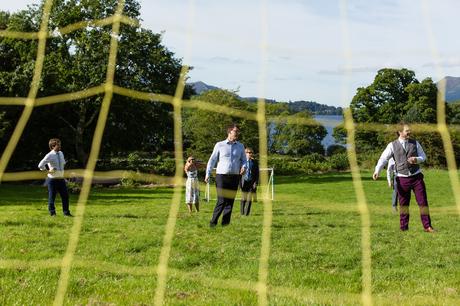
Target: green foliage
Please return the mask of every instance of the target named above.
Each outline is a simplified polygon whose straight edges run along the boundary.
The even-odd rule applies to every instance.
[[[43,72],[38,95],[41,97],[85,90],[105,83],[112,26],[91,25],[64,35],[56,35],[47,40]],[[92,136],[103,97],[99,95],[68,102],[44,106],[35,109],[21,139],[10,167],[14,168],[22,160],[30,158],[30,152],[45,153],[49,137],[59,137],[63,142],[63,148],[67,157],[79,159],[80,165],[85,164],[91,146]],[[100,156],[108,157],[135,150],[149,151],[153,155],[173,148],[171,105],[152,101],[140,101],[122,96],[113,95],[108,121],[105,127]],[[174,95],[181,68],[181,60],[161,44],[161,35],[145,29],[122,24],[120,28],[114,81],[116,85],[140,91]],[[37,41],[4,38],[0,38],[0,96],[27,96],[33,72],[37,48]],[[105,18],[115,12],[117,1],[108,0],[96,1],[54,0],[49,25],[50,29],[60,29],[76,22]],[[42,13],[42,5],[29,7],[23,11],[9,15],[1,14],[0,27],[16,31],[34,32],[38,30]],[[136,19],[140,17],[138,1],[128,0],[125,5],[123,14]],[[21,107],[0,107],[0,112],[6,112],[5,120],[16,123],[21,113]],[[0,150],[4,148],[15,126],[10,125],[0,143]],[[187,86],[183,97],[188,99],[192,90]]]
[[[331,169],[339,171],[349,170],[349,164],[348,155],[346,151],[345,152],[335,153],[327,158],[330,164]]]
[[[337,154],[345,153],[347,148],[342,145],[335,144],[327,147],[326,152],[326,156],[331,156]]]
[[[259,139],[257,122],[252,120],[243,119],[233,116],[231,112],[227,114],[198,109],[193,109],[187,108],[184,104],[183,122],[184,144],[187,154],[197,154],[210,155],[216,142],[227,138],[227,126],[233,123],[237,123],[240,127],[241,133],[239,139],[245,146],[251,147],[258,153]],[[237,110],[255,112],[255,106],[241,100],[235,93],[225,90],[218,89],[205,92],[198,96],[193,96],[192,101],[202,101],[220,106],[225,106]]]
[[[405,114],[402,119],[406,122],[415,123],[436,123],[437,93],[437,89],[436,85],[431,78],[426,78],[420,83],[413,83],[408,85],[405,89],[409,96],[407,103],[404,110]]]
[[[150,156],[149,153],[136,151],[128,154],[128,157],[116,157],[99,160],[96,166],[97,170],[101,171],[120,170],[129,170],[144,173],[151,173],[160,175],[171,176],[175,174],[175,161],[174,157],[167,155],[169,154],[158,155],[154,157]]]
[[[342,115],[343,111],[344,110],[340,107],[329,106],[327,105],[321,104],[311,101],[296,101],[292,102],[286,103],[290,111],[295,113],[298,112],[306,111],[313,114],[318,115]],[[284,103],[282,102],[277,102],[280,103]]]
[[[297,156],[301,156],[313,153],[317,153],[324,154],[324,148],[321,143],[322,139],[326,136],[327,132],[324,126],[315,121],[309,113],[305,112],[300,112],[295,114],[283,113],[279,114],[285,116],[290,115],[291,120],[295,121],[292,123],[288,122],[286,118],[281,118],[281,121],[276,123],[273,128],[277,131],[273,135],[273,139],[274,145],[272,145],[276,153]],[[304,124],[296,124],[295,119],[304,120],[310,120],[311,124],[308,125]]]
[[[459,101],[455,103],[451,103],[447,104],[447,111],[449,115],[448,119],[449,123],[454,124],[460,124],[460,101]]]
[[[415,72],[405,69],[393,69],[386,68],[379,70],[372,84],[366,87],[359,88],[350,105],[354,120],[361,123],[379,123],[394,124],[403,120],[413,123],[431,123],[436,121],[436,107],[437,87],[430,78],[426,78],[420,83],[415,77]]]
[[[5,112],[0,112],[0,138],[4,138],[3,137],[5,133],[5,130],[9,127],[10,123],[4,119],[5,117]]]
[[[317,153],[306,155],[300,158],[286,155],[269,155],[268,160],[268,165],[274,168],[275,174],[280,175],[304,174],[319,173],[334,171],[341,171],[349,169],[347,153],[338,153],[334,155],[326,157]]]
[[[372,168],[370,163],[375,163],[378,158],[374,158],[388,143],[396,138],[395,128],[392,124],[402,121],[410,123],[436,123],[437,117],[437,87],[430,77],[420,82],[415,78],[414,72],[406,69],[390,69],[384,68],[378,72],[372,84],[364,88],[359,88],[350,106],[355,122],[360,123],[375,123],[386,124],[386,128],[375,130],[357,124],[356,129],[355,140],[357,153],[366,158],[359,159],[365,168]],[[442,139],[437,132],[414,131],[414,135],[421,144],[427,156],[427,166],[440,167],[445,167],[446,162]],[[458,121],[460,107],[446,103],[448,122],[453,123]],[[346,134],[342,125],[334,129],[334,137],[342,143],[346,140]],[[453,128],[451,132],[454,148],[458,148],[457,133]],[[459,154],[455,152],[457,162],[459,159]],[[372,161],[368,161],[370,156],[374,157]]]

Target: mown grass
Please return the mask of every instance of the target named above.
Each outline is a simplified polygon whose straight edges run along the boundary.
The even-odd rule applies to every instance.
[[[361,303],[361,223],[350,173],[276,177],[268,279],[269,304],[274,305],[356,305]],[[138,189],[93,189],[88,201],[65,301],[69,305],[152,305],[156,286],[156,271],[173,192],[169,188]],[[399,232],[399,218],[391,212],[391,193],[384,178],[377,182],[371,181],[369,173],[363,173],[363,183],[371,216],[372,278],[373,299],[376,305],[460,305],[460,224],[447,172],[440,170],[425,171],[433,225],[438,232],[429,234],[423,232],[417,206],[412,199],[410,231]],[[165,305],[257,305],[257,287],[263,218],[263,205],[260,201],[254,205],[251,217],[239,216],[239,203],[235,204],[231,226],[210,229],[208,225],[214,203],[202,203],[200,213],[189,215],[183,202],[178,213],[169,263]],[[66,250],[73,219],[60,216],[52,218],[47,215],[47,191],[40,186],[2,184],[0,190],[0,305],[48,305],[53,303],[60,274],[60,262]],[[75,211],[76,196],[71,196],[71,208]]]

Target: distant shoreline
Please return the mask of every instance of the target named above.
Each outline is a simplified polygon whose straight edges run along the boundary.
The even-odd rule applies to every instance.
[[[327,134],[323,140],[321,142],[325,149],[331,145],[337,144],[334,139],[332,135],[333,135],[333,129],[340,124],[343,123],[343,116],[341,115],[314,115],[313,118],[323,125],[326,128]]]

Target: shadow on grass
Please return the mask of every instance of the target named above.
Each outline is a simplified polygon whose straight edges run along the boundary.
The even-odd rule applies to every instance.
[[[343,182],[347,181],[352,182],[352,177],[351,173],[345,172],[347,173],[333,173],[321,174],[303,175],[281,176],[275,178],[275,184],[285,184],[300,183],[319,184],[323,184]],[[372,181],[372,176],[361,176],[361,181]]]
[[[172,193],[170,197],[164,196],[159,197],[154,195],[153,195],[149,197],[143,196],[139,197],[134,194],[128,194],[124,195],[93,195],[89,197],[88,202],[88,203],[93,204],[91,203],[96,201],[98,202],[94,204],[100,204],[102,205],[111,204],[106,202],[111,201],[113,201],[113,203],[119,205],[121,201],[122,202],[126,204],[127,200],[132,201],[132,203],[140,201],[139,202],[139,203],[144,205],[145,203],[143,202],[147,201],[156,200],[154,201],[161,200],[168,200],[168,201],[172,199]]]

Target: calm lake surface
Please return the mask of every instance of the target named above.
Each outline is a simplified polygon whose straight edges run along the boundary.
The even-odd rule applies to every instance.
[[[343,123],[343,116],[341,115],[315,115],[314,118],[316,120],[323,125],[326,129],[328,134],[326,136],[322,141],[323,146],[326,148],[331,145],[336,143],[332,135],[333,131],[333,128],[342,123]]]

